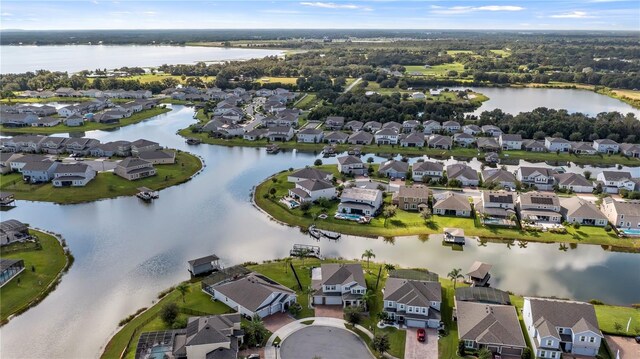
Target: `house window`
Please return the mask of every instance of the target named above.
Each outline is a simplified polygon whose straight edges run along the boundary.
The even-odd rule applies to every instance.
[[[553,340],[547,339],[546,342],[545,346],[549,347],[552,346],[553,342]]]
[[[589,337],[589,341],[590,343],[594,343],[596,342],[596,338],[594,337]]]
[[[470,340],[465,340],[464,343],[465,343],[465,347],[468,348],[474,348],[474,341]]]
[[[538,355],[542,358],[545,358],[546,356],[546,352],[545,350],[541,350],[540,353],[540,355]]]
[[[555,352],[550,352],[550,357],[552,358],[556,358],[556,354],[558,353]]]
[[[408,307],[408,312],[411,312],[409,313],[413,312],[413,307]]]
[[[586,341],[586,337],[584,336],[580,336],[580,342],[585,342]]]
[[[422,313],[426,313],[426,308],[422,308]]]

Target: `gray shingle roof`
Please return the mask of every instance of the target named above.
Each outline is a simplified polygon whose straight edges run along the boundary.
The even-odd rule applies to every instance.
[[[441,163],[428,161],[423,161],[425,162],[416,162],[413,166],[413,170],[416,171],[437,171],[442,172],[444,168],[444,167]]]
[[[440,196],[438,196],[437,202],[433,205],[434,209],[464,210],[470,211],[471,207],[469,202],[466,196],[449,191],[444,193]]]
[[[388,278],[385,285],[384,294],[384,301],[394,301],[411,306],[429,307],[431,301],[442,302],[442,290],[439,282],[435,282],[410,280],[399,278]]]
[[[571,328],[574,334],[586,331],[591,331],[599,335],[601,334],[593,305],[582,302],[537,298],[524,298],[530,302],[532,318],[534,326],[539,330],[542,337],[550,335],[558,338],[556,327],[566,327]]]
[[[256,273],[252,273],[248,275],[233,281],[217,285],[213,288],[240,305],[254,312],[258,310],[263,302],[267,300],[271,294],[281,292],[292,294],[296,293],[288,288],[265,277]]]
[[[328,264],[322,264],[321,267],[322,278],[321,285],[340,285],[349,283],[354,281],[360,285],[366,288],[366,283],[361,265],[358,263],[343,264],[333,263]]]
[[[456,300],[456,304],[459,338],[462,339],[475,341],[481,344],[493,344],[525,348],[526,344],[522,330],[516,312],[515,307],[508,305],[501,305],[480,303]]]

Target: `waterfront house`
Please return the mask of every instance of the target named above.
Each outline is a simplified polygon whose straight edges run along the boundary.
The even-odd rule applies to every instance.
[[[604,192],[609,193],[618,193],[622,189],[633,191],[636,185],[630,172],[626,171],[603,171],[596,176],[597,180],[602,184],[602,188]]]
[[[579,174],[566,172],[567,173],[558,173],[553,175],[555,183],[558,187],[560,189],[566,190],[578,193],[590,193],[593,191],[594,187],[592,182],[588,180],[583,176]]]
[[[447,192],[433,195],[434,202],[433,207],[433,214],[442,215],[464,217],[471,217],[471,205],[467,197],[463,194],[447,191]]]
[[[446,167],[446,173],[448,180],[457,180],[464,186],[478,186],[479,182],[479,177],[477,171],[471,167],[463,163],[459,163],[457,164],[453,164]]]
[[[40,135],[19,135],[9,138],[0,139],[3,145],[3,152],[14,152],[35,153],[41,151],[41,143],[47,137]]]
[[[531,139],[525,139],[522,144],[522,148],[527,151],[534,152],[544,152],[547,150],[546,149],[543,142]]]
[[[338,165],[338,171],[341,173],[355,175],[360,175],[364,174],[366,170],[363,162],[360,157],[355,156],[351,155],[346,155],[348,156],[337,157]]]
[[[475,287],[458,287],[455,291],[455,301],[466,301],[480,303],[511,305],[510,293],[490,287]]]
[[[149,151],[154,151],[160,149],[160,145],[157,142],[151,141],[144,139],[138,139],[138,140],[131,142],[131,153],[134,155],[138,155],[142,152]]]
[[[127,141],[114,141],[94,146],[89,150],[90,155],[96,157],[109,157],[114,156],[126,157],[131,155],[131,142]]]
[[[284,142],[289,141],[293,138],[294,134],[293,128],[288,126],[276,126],[272,127],[269,127],[266,136],[270,142]]]
[[[367,287],[362,268],[359,263],[344,264],[342,263],[330,263],[328,264],[321,264],[321,268],[312,268],[312,296],[314,305],[341,305],[342,307],[366,305],[362,299]]]
[[[475,209],[479,213],[483,223],[489,225],[503,225],[508,226],[516,224],[512,219],[515,214],[516,195],[514,193],[505,191],[483,191],[480,202],[476,205]]]
[[[546,137],[545,140],[545,147],[548,151],[553,152],[569,152],[571,145],[570,141],[567,140],[563,138],[555,137]]]
[[[394,145],[398,143],[399,135],[398,131],[393,128],[384,128],[375,132],[374,136],[376,144],[383,145],[388,145],[392,144]]]
[[[391,277],[387,279],[383,292],[383,310],[386,314],[388,319],[399,325],[403,325],[414,328],[436,328],[440,327],[441,317],[442,289],[440,283],[436,281],[415,280]]]
[[[478,137],[476,143],[477,141],[477,146],[479,150],[490,152],[498,152],[501,148],[500,144],[499,144],[497,139],[492,137]]]
[[[599,328],[597,317],[593,305],[581,302],[553,299],[525,297],[522,314],[524,323],[527,330],[535,357],[542,358],[559,359],[563,353],[569,353],[575,355],[595,357],[599,351],[603,335]]]
[[[596,151],[600,153],[613,154],[618,153],[620,149],[620,145],[616,142],[612,140],[608,139],[599,139],[593,141],[593,147]]]
[[[425,143],[425,138],[423,134],[421,133],[417,133],[413,132],[408,134],[403,134],[399,136],[400,142],[401,147],[416,147],[420,148],[424,147]]]
[[[324,123],[325,128],[329,130],[341,130],[343,127],[345,123],[345,118],[341,116],[331,116],[327,117]]]
[[[473,350],[478,350],[482,348],[486,348],[493,353],[505,356],[520,357],[523,351],[527,346],[518,317],[515,307],[510,305],[493,304],[470,301],[462,301],[455,299],[455,313],[458,326],[458,336],[459,340],[464,342],[465,348]]]
[[[73,127],[82,126],[84,123],[84,119],[81,115],[73,114],[65,119],[64,118],[64,123],[66,126]]]
[[[71,186],[76,187],[82,187],[87,185],[96,175],[96,171],[90,166],[80,163],[74,164],[59,164],[56,168],[53,174],[52,185],[55,187],[67,187]]]
[[[432,120],[428,120],[423,123],[424,130],[422,131],[426,134],[432,134],[440,132],[442,129],[442,127],[440,123],[436,121]]]
[[[576,223],[582,225],[597,226],[604,227],[608,222],[607,217],[592,203],[579,197],[560,198],[561,212],[564,220],[570,223]]]
[[[640,144],[636,144],[622,143],[624,144],[620,144],[620,152],[625,156],[635,158],[640,158]]]
[[[528,221],[532,223],[561,223],[562,216],[560,213],[560,202],[558,196],[553,193],[547,193],[537,192],[532,192],[520,193],[518,199],[518,205],[517,205],[521,220]]]
[[[6,127],[20,127],[31,126],[39,119],[35,114],[27,113],[10,113],[2,112],[0,115],[0,124]]]
[[[522,136],[519,134],[506,134],[502,133],[499,137],[498,136],[500,145],[502,150],[521,150],[522,146]]]
[[[353,120],[348,122],[347,122],[344,127],[346,130],[355,131],[353,132],[359,131],[363,128],[364,124],[363,122],[355,120]]]
[[[379,175],[388,177],[393,178],[406,178],[407,174],[409,171],[409,166],[408,162],[394,160],[390,160],[381,164],[378,171]]]
[[[69,117],[75,114],[78,114],[80,111],[79,107],[75,105],[68,105],[57,109],[57,114],[62,117]]]
[[[610,197],[605,197],[602,202],[601,207],[602,213],[606,216],[610,223],[611,223],[619,229],[640,229],[640,201],[618,201]]]
[[[99,144],[100,144],[100,141],[95,139],[89,138],[68,138],[64,143],[65,148],[67,153],[81,155],[87,155],[89,152],[89,150]]]
[[[573,154],[588,155],[592,155],[596,154],[596,150],[592,147],[590,143],[588,143],[580,141],[581,142],[571,142],[570,146],[570,152],[575,153]]]
[[[325,180],[309,179],[299,181],[295,182],[295,187],[289,190],[289,196],[300,201],[300,202],[315,201],[321,198],[331,199],[337,197],[337,192],[335,187],[332,183]]]
[[[43,161],[35,161],[27,162],[21,169],[22,176],[24,181],[32,184],[36,183],[40,183],[49,182],[53,177],[54,172],[59,163],[54,161],[45,160]]]
[[[482,130],[478,125],[477,125],[472,124],[468,125],[462,126],[462,132],[470,135],[475,136],[483,131]]]
[[[138,158],[148,161],[154,165],[167,164],[174,164],[176,155],[175,151],[163,150],[156,150],[154,151],[144,151],[138,154]]]
[[[20,259],[10,259],[0,258],[0,287],[1,287],[19,274],[24,270],[24,260]],[[1,246],[4,242],[0,242]]]
[[[459,132],[461,128],[460,124],[456,121],[448,120],[450,121],[445,121],[442,125],[442,130],[443,130],[448,133],[454,133]]]
[[[383,198],[382,197],[382,191],[375,189],[369,189],[352,187],[354,188],[345,188],[340,197],[340,203],[338,207],[338,213],[342,213],[355,214],[369,216],[374,216],[382,205]]]
[[[309,167],[304,168],[294,172],[287,177],[287,182],[296,182],[309,179],[310,180],[317,180],[332,181],[334,175],[325,171],[319,170],[315,168]]]
[[[549,168],[539,167],[532,167],[522,166],[517,169],[516,174],[516,178],[523,184],[530,186],[535,186],[539,189],[546,190],[550,190],[555,182],[554,176],[557,172]]]
[[[471,147],[472,144],[476,142],[477,139],[473,135],[463,132],[459,133],[455,133],[453,137],[453,140],[458,146],[463,147]]]
[[[156,175],[157,171],[153,166],[151,162],[139,158],[131,157],[127,157],[116,165],[113,173],[117,175],[130,181],[148,177]]]
[[[482,171],[482,175],[484,186],[494,183],[501,187],[506,188],[515,189],[516,185],[516,178],[514,174],[506,170],[502,169],[495,169],[489,168]]]
[[[255,141],[264,138],[268,132],[268,129],[262,128],[258,128],[260,129],[254,129],[248,132],[247,132],[243,135],[243,139],[251,141]]]
[[[257,315],[262,318],[278,313],[286,312],[290,306],[296,302],[297,297],[294,291],[258,273],[250,273],[242,277],[221,282],[208,287],[207,292],[211,294],[214,299],[230,307],[245,317],[251,318]]]
[[[349,135],[343,132],[339,131],[333,131],[335,132],[330,132],[324,135],[324,142],[331,144],[342,144],[346,143],[349,137]]]
[[[369,132],[374,133],[381,129],[382,129],[382,125],[380,122],[376,121],[369,121],[365,123],[363,127],[364,130]]]
[[[482,133],[489,136],[494,137],[498,137],[503,133],[501,129],[496,126],[492,125],[485,125],[481,127],[481,129]]]
[[[31,162],[50,161],[47,157],[41,155],[31,154],[21,155],[23,154],[17,154],[7,159],[6,164],[10,167],[11,171],[16,171],[22,174],[22,169],[27,163]]]
[[[413,180],[417,182],[424,182],[428,180],[437,180],[443,177],[444,166],[441,163],[429,161],[417,161],[412,167],[413,170],[412,175]]]
[[[491,276],[489,273],[493,265],[485,263],[479,261],[475,261],[468,270],[466,274],[468,282],[471,283],[471,287],[486,287]]]
[[[23,156],[21,154],[17,154],[9,152],[0,152],[0,174],[5,174],[9,173],[13,171],[10,164],[11,160],[16,159]]]
[[[50,154],[60,154],[65,152],[66,148],[65,144],[69,138],[61,137],[49,136],[45,138],[40,142],[40,147],[42,152]]]
[[[31,238],[28,227],[27,225],[17,220],[13,219],[11,219],[0,222],[0,245],[5,245],[10,244],[16,242],[21,242]]]
[[[297,142],[306,143],[318,143],[322,142],[323,137],[323,133],[321,130],[312,128],[306,128],[301,130],[296,134]]]
[[[191,260],[188,261],[188,270],[193,276],[197,276],[207,274],[220,269],[219,261],[219,257],[214,254],[202,257]]]
[[[451,137],[437,134],[433,134],[427,137],[427,144],[429,148],[433,148],[446,150],[450,150],[452,147],[453,142]]]
[[[33,128],[34,127],[53,127],[61,123],[62,119],[61,118],[51,117],[41,117],[43,118],[39,118],[36,122],[32,123]]]
[[[423,185],[410,185],[412,186],[400,185],[398,192],[394,196],[393,201],[398,207],[400,209],[407,211],[420,211],[428,209],[429,189]]]
[[[360,130],[350,135],[348,139],[348,143],[354,145],[367,145],[371,144],[374,138],[374,137],[371,133]]]

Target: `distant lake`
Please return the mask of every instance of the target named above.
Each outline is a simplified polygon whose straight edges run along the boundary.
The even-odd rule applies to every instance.
[[[213,62],[231,60],[243,60],[283,54],[281,50],[245,49],[206,47],[182,46],[88,45],[39,46],[0,46],[0,54],[2,58],[0,65],[0,73],[23,73],[29,71],[46,70],[57,71],[76,72],[84,70],[109,69],[124,67],[152,67],[167,64],[192,64],[198,62]]]

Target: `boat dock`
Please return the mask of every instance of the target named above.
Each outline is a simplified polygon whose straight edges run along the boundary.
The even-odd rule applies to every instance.
[[[196,145],[201,144],[202,141],[200,139],[196,138],[188,138],[186,141],[187,144],[190,145]]]
[[[139,191],[136,195],[139,198],[144,201],[149,202],[150,202],[155,199],[159,198],[159,192],[153,190],[146,187],[141,187],[136,189]]]
[[[310,235],[314,238],[318,240],[321,238],[319,237],[324,237],[331,240],[337,240],[341,238],[341,234],[337,232],[335,232],[324,230],[319,229],[314,226],[316,225],[311,225],[308,230]]]
[[[293,248],[290,251],[290,255],[296,257],[304,256],[307,257],[314,257],[322,260],[322,256],[320,254],[320,247],[318,246],[302,244],[294,244]]]
[[[280,150],[279,146],[276,144],[271,144],[267,146],[266,151],[269,154],[277,154]]]
[[[15,199],[13,194],[12,193],[4,192],[0,192],[0,206],[5,207],[15,207]]]

